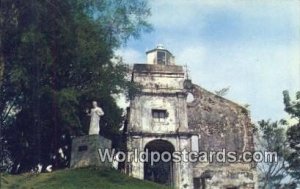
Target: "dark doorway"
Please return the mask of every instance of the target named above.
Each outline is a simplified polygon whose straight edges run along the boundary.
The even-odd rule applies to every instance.
[[[172,186],[173,184],[173,175],[174,177],[173,170],[173,163],[172,158],[167,157],[166,153],[163,154],[163,152],[168,152],[172,155],[174,151],[174,147],[173,146],[170,142],[163,140],[156,140],[149,142],[145,147],[145,151],[149,150],[148,151],[148,153],[149,161],[144,163],[144,179],[147,180],[155,182],[161,184]],[[161,155],[159,156],[165,155],[165,159],[169,159],[171,160],[166,162],[162,160],[162,158],[157,162],[153,162],[152,166],[151,163],[151,157],[150,153],[152,152],[157,152]]]

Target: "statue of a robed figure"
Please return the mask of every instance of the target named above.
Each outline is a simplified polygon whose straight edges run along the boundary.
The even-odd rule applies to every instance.
[[[75,168],[91,166],[101,166],[101,167],[105,166],[110,167],[112,162],[106,160],[104,161],[101,160],[99,154],[99,150],[111,149],[111,140],[106,138],[103,136],[99,135],[100,129],[100,119],[104,114],[104,113],[101,107],[99,107],[96,101],[92,101],[92,109],[86,109],[85,111],[88,116],[90,116],[90,120],[89,131],[88,135],[77,136],[72,139],[71,156],[70,167]]]
[[[93,108],[89,111],[90,110],[86,110],[87,115],[91,117],[90,119],[89,134],[90,135],[99,135],[100,129],[100,117],[104,115],[104,113],[101,107],[98,107],[98,105],[96,101],[93,101],[92,104]]]

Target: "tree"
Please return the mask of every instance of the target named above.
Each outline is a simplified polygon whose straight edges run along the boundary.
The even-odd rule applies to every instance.
[[[282,120],[278,122],[273,122],[263,120],[258,122],[257,135],[258,150],[265,152],[276,152],[277,157],[277,161],[267,162],[261,162],[256,165],[260,173],[260,180],[259,180],[261,184],[260,188],[264,189],[269,188],[279,188],[286,184],[289,175],[286,170],[287,164],[287,158],[290,152],[287,143],[286,139],[285,132],[286,121]],[[290,182],[293,183],[293,181]]]
[[[1,17],[1,56],[1,68],[3,75],[1,79],[0,112],[1,133],[7,142],[7,148],[10,152],[14,163],[12,171],[16,173],[29,170],[39,163],[44,165],[53,164],[55,168],[65,167],[69,164],[70,143],[71,137],[86,132],[88,121],[84,111],[89,105],[92,100],[98,100],[106,113],[102,120],[104,127],[103,131],[109,137],[114,137],[118,132],[118,128],[122,120],[122,110],[117,106],[113,94],[127,93],[136,87],[126,79],[127,68],[121,61],[117,62],[112,61],[114,50],[131,37],[138,37],[141,32],[152,29],[145,19],[151,14],[145,0],[117,0],[113,1],[89,0],[47,0],[43,1],[25,0],[1,0]],[[58,151],[63,150],[63,157]],[[5,14],[10,16],[4,18]]]
[[[296,94],[296,98],[293,102],[290,98],[289,92],[287,91],[283,91],[285,110],[285,111],[292,117],[290,118],[295,120],[295,124],[288,128],[287,134],[287,138],[291,149],[292,149],[292,153],[289,155],[288,159],[289,165],[288,170],[292,177],[293,176],[300,184],[300,92],[299,90]]]

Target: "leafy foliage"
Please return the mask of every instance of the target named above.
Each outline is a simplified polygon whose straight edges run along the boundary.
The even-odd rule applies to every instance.
[[[124,43],[129,37],[138,37],[141,32],[151,29],[146,20],[150,13],[145,0],[118,0],[114,1],[88,0],[47,0],[43,1],[27,0],[1,0],[1,29],[0,34],[1,40],[1,76],[0,111],[1,133],[8,142],[6,148],[10,151],[14,164],[12,172],[28,171],[38,163],[46,164],[53,164],[55,168],[63,167],[68,165],[70,144],[71,137],[86,132],[87,118],[84,111],[92,100],[97,100],[106,113],[102,121],[104,126],[103,133],[110,137],[118,134],[118,129],[122,120],[122,110],[117,106],[113,95],[124,93],[135,87],[126,79],[127,67],[120,61],[112,61],[114,54],[114,50]],[[58,152],[59,148],[64,151],[64,158]]]
[[[300,183],[300,91],[297,92],[295,101],[291,101],[288,91],[284,91],[283,94],[284,98],[285,110],[290,116],[291,114],[291,118],[296,120],[296,123],[289,128],[287,132],[287,136],[289,144],[292,150],[292,152],[288,158],[289,166],[289,171],[292,176]]]
[[[258,122],[257,134],[258,150],[265,152],[275,152],[277,157],[277,162],[274,158],[272,162],[264,162],[258,163],[257,167],[260,172],[260,180],[259,180],[261,184],[260,188],[281,188],[279,187],[285,184],[282,182],[288,178],[288,174],[286,170],[287,164],[286,160],[290,153],[287,143],[285,133],[286,121],[282,120],[278,122],[270,122],[270,120],[266,121],[262,120]]]
[[[274,188],[297,188],[297,182],[299,185],[300,177],[300,110],[300,92],[296,92],[296,97],[294,101],[292,101],[288,92],[289,91],[283,91],[283,99],[285,107],[285,111],[291,116],[291,120],[295,122],[292,126],[289,125],[288,121],[284,120],[277,122],[272,122],[263,120],[259,122],[258,133],[258,142],[261,148],[267,151],[272,152],[276,152],[278,156],[278,162],[268,163],[263,163],[258,165],[259,170],[262,174],[261,180],[262,186],[260,187],[265,188],[269,187]]]

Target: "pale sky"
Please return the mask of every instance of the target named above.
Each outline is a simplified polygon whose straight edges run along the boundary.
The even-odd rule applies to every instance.
[[[220,0],[150,0],[149,4],[152,10],[152,15],[149,21],[154,26],[154,31],[150,33],[144,33],[140,39],[129,41],[127,45],[118,51],[126,63],[142,63],[146,62],[145,52],[155,47],[160,43],[173,53],[176,59],[176,63],[180,65],[188,65],[193,83],[197,84],[213,92],[222,88],[230,86],[230,92],[224,97],[243,105],[248,103],[253,122],[263,119],[277,120],[288,116],[284,112],[282,91],[287,89],[294,98],[295,91],[300,90],[300,0],[253,0],[249,1],[243,0],[228,1]]]

